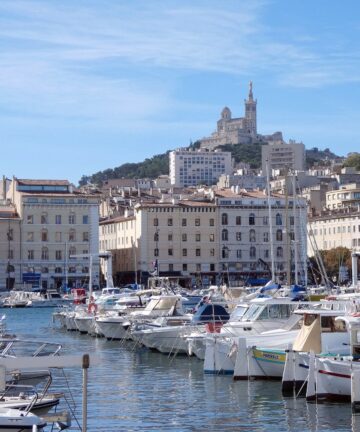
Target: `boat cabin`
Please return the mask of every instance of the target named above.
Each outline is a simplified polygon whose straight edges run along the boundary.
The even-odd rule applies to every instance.
[[[159,316],[180,314],[181,315],[183,314],[182,301],[182,297],[179,295],[160,295],[158,296],[152,296],[150,300],[146,306],[145,309],[140,312],[134,312],[131,314],[139,314],[143,316],[151,315],[155,315]]]
[[[294,351],[308,352],[312,351],[316,354],[326,353],[330,353],[334,355],[341,354],[349,354],[350,348],[350,335],[344,322],[336,319],[339,315],[339,311],[324,310],[295,311],[295,314],[302,315],[302,326],[294,342],[293,347]]]

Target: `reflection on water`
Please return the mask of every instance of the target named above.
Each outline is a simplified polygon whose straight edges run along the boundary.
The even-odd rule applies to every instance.
[[[195,358],[181,357],[171,357],[135,347],[130,343],[111,342],[69,332],[51,329],[51,309],[15,309],[7,311],[9,330],[25,338],[40,339],[62,343],[64,353],[97,353],[100,358],[100,365],[89,369],[89,383],[88,430],[112,432],[121,431],[251,431],[309,431],[313,432],[338,431],[360,431],[360,417],[352,417],[350,404],[308,404],[302,399],[284,399],[281,395],[281,386],[279,382],[245,381],[233,381],[231,377],[203,375],[202,362]],[[81,393],[82,375],[81,370],[69,369],[65,373],[70,386],[72,397],[76,400],[78,418],[81,419]],[[58,370],[54,375],[54,391],[66,391],[67,400],[71,401],[71,396],[66,389],[64,377]],[[74,421],[72,431],[78,430]],[[63,402],[61,408],[67,408]]]

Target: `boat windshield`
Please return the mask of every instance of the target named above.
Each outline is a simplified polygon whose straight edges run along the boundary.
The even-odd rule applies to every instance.
[[[244,314],[242,320],[243,321],[251,321],[255,320],[259,313],[261,311],[265,308],[266,308],[265,306],[261,305],[252,304],[249,308]]]
[[[248,309],[248,306],[246,305],[238,305],[234,310],[231,314],[231,320],[241,320],[245,313]]]

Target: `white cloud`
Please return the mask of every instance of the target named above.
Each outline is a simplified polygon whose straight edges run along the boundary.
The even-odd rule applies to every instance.
[[[3,102],[14,110],[31,110],[32,114],[60,116],[82,115],[85,119],[100,120],[104,122],[149,120],[179,103],[173,99],[171,85],[161,82],[161,70],[187,70],[223,72],[237,75],[252,76],[260,70],[276,77],[282,85],[296,87],[315,87],[358,80],[359,58],[350,52],[339,51],[339,47],[327,48],[323,53],[316,52],[311,46],[312,36],[296,34],[293,39],[282,40],[262,24],[261,13],[268,3],[231,1],[224,3],[207,1],[202,3],[141,1],[133,2],[104,1],[100,2],[61,2],[3,0],[0,4],[0,36],[2,40],[2,55],[0,59],[0,86]],[[131,75],[134,68],[138,71],[146,67],[156,72],[148,80]]]

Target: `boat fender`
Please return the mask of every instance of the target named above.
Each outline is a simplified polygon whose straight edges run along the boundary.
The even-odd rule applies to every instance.
[[[351,316],[354,317],[360,317],[360,312],[354,312],[356,313],[352,313]]]

